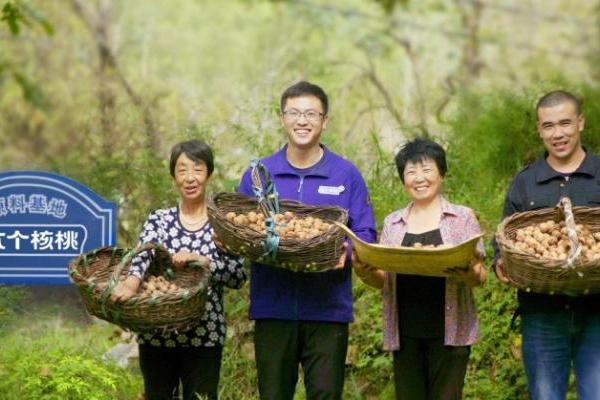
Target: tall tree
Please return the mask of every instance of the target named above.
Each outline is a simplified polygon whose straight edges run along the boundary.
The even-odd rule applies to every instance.
[[[141,113],[145,129],[147,148],[152,155],[158,153],[160,148],[160,134],[153,113],[152,102],[144,98],[133,88],[120,67],[112,44],[111,35],[112,12],[113,8],[112,0],[98,0],[93,8],[80,0],[72,0],[71,4],[75,12],[80,18],[87,28],[95,42],[97,49],[99,62],[98,67],[99,80],[98,101],[101,118],[101,123],[105,137],[104,145],[106,153],[112,153],[119,142],[119,134],[115,126],[117,96],[115,84],[120,85],[125,91],[128,97]]]

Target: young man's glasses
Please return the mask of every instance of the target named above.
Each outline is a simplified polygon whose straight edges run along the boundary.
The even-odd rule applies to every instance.
[[[310,109],[303,112],[297,109],[291,109],[282,112],[284,119],[291,122],[300,120],[303,115],[307,121],[311,123],[316,123],[320,122],[324,114],[315,110]]]

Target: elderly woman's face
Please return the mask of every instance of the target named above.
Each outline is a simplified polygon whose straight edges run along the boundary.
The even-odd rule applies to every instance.
[[[208,170],[205,163],[202,161],[197,162],[192,160],[183,152],[178,158],[176,162],[174,171],[175,175],[174,178],[177,189],[183,201],[196,201],[204,199],[205,191],[205,187],[208,180]]]
[[[443,182],[443,178],[434,160],[427,158],[419,162],[407,162],[403,174],[404,182],[404,186],[407,192],[413,201],[427,201],[432,199],[441,193]]]

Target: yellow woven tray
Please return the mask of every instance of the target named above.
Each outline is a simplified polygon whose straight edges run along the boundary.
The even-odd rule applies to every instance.
[[[347,236],[351,241],[360,261],[371,265],[383,270],[402,274],[443,277],[449,276],[448,268],[467,268],[470,262],[475,257],[477,244],[483,233],[475,236],[466,241],[451,247],[426,249],[404,247],[400,248],[368,243],[357,237],[349,228],[342,224],[335,223],[344,230]]]

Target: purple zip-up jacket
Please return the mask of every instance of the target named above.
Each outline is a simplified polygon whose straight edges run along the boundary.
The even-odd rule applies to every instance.
[[[347,323],[353,321],[353,307],[350,262],[342,269],[318,273],[301,273],[254,263],[251,270],[249,319],[267,319],[338,322]],[[286,146],[269,157],[261,160],[268,170],[279,194],[280,199],[296,200],[311,205],[337,205],[349,211],[348,226],[362,239],[368,242],[374,242],[376,238],[374,215],[364,180],[358,170],[353,164],[323,147],[324,154],[321,160],[312,167],[305,169],[298,169],[291,166],[286,158]],[[247,170],[241,180],[239,192],[253,196],[250,170]]]

